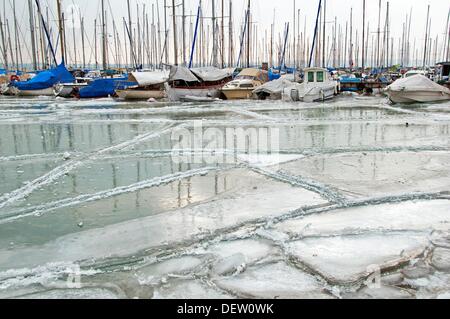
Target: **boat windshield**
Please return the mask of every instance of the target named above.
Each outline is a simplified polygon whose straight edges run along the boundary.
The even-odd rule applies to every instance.
[[[308,72],[308,82],[314,82],[314,72]]]
[[[317,72],[317,82],[324,82],[324,72]]]

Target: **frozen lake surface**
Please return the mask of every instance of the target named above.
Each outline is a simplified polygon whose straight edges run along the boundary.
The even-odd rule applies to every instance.
[[[157,103],[127,103],[107,99],[79,101],[47,98],[23,99],[0,97],[0,298],[450,298],[450,103],[424,105],[392,106],[382,97],[342,96],[327,104],[287,103],[279,101],[257,101],[171,104]],[[176,131],[194,135],[200,122],[203,131],[214,129],[217,135],[230,129],[247,131],[264,129],[277,130],[277,149],[264,155],[249,152],[249,143],[218,147],[192,144],[186,151],[173,136]],[[233,162],[208,162],[203,155],[232,155]]]

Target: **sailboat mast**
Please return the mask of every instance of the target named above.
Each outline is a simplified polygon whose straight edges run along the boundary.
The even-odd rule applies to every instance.
[[[427,14],[426,26],[425,39],[424,51],[423,58],[423,65],[422,63],[423,69],[425,69],[426,61],[427,50],[428,36],[428,25],[429,21],[430,5],[428,5]]]
[[[323,25],[322,44],[322,67],[326,67],[325,54],[326,56],[326,0],[323,0]]]
[[[213,44],[212,42],[213,47],[212,52],[213,58],[212,63],[214,67],[217,67],[218,61],[217,39],[216,20],[215,3],[216,1],[215,0],[211,0],[212,6],[212,36]]]
[[[2,41],[2,52],[4,64],[5,69],[8,70],[8,62],[7,47],[5,39],[4,29],[3,28],[3,24],[1,16],[0,17],[0,30]]]
[[[32,49],[31,54],[33,66],[33,70],[37,70],[36,50],[35,31],[34,15],[33,11],[32,0],[28,0],[29,14],[30,32]]]
[[[62,61],[65,61],[65,47],[64,30],[62,14],[61,7],[61,0],[57,0],[57,5],[58,19],[59,35],[60,41],[60,45],[61,55]]]
[[[225,66],[225,40],[224,21],[224,0],[222,0],[221,3],[221,67],[224,68]]]
[[[187,63],[186,50],[186,19],[185,4],[185,0],[182,0],[182,43],[183,49],[182,47],[183,60],[183,64],[185,67]]]
[[[104,0],[101,1],[102,15],[102,64],[103,70],[106,70],[107,68],[107,56],[106,37],[106,30],[105,15]]]
[[[128,35],[130,39],[130,53],[129,57],[130,57],[129,65],[133,65],[132,58],[133,60],[133,39],[132,26],[131,9],[130,4],[130,0],[127,0],[128,19]]]
[[[365,69],[365,27],[366,21],[365,23],[366,17],[366,0],[363,0],[363,21],[362,40],[362,69],[363,73]]]
[[[250,66],[250,42],[251,30],[250,32],[251,24],[251,20],[250,22],[251,16],[251,0],[248,0],[248,9],[247,13],[248,17],[247,20],[247,68],[251,67]]]
[[[173,30],[173,34],[174,52],[174,64],[177,65],[178,65],[178,55],[177,38],[176,19],[176,13],[175,0],[172,0],[172,16]]]

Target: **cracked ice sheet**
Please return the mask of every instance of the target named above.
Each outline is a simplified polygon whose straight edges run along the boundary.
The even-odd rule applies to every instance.
[[[357,153],[322,155],[312,156],[293,162],[280,165],[281,169],[290,174],[309,178],[334,187],[352,197],[371,197],[402,194],[418,192],[437,192],[450,190],[450,152],[381,152],[372,153]]]
[[[167,247],[176,244],[182,244],[194,240],[200,236],[239,225],[262,218],[272,218],[302,207],[327,203],[320,196],[314,193],[282,183],[271,180],[255,173],[238,169],[235,173],[242,176],[242,182],[231,191],[213,200],[160,214],[128,221],[61,237],[39,246],[0,250],[0,268],[5,269],[38,265],[56,261],[77,261],[89,259],[97,259],[115,256],[128,256],[143,250],[161,246]]]
[[[211,299],[230,299],[233,297],[206,284],[198,280],[173,280],[168,283],[158,288],[154,291],[153,299],[204,299],[202,300]]]
[[[450,227],[450,200],[435,200],[433,201],[416,201],[397,203],[389,203],[372,206],[352,207],[343,209],[339,209],[321,214],[307,216],[298,219],[285,221],[276,226],[276,229],[294,236],[310,237],[313,236],[322,236],[341,235],[371,231],[375,232],[384,231],[417,231],[448,230]]]
[[[392,267],[396,267],[409,260],[420,255],[425,249],[429,243],[427,236],[404,233],[400,234],[369,235],[349,236],[342,236],[326,238],[315,238],[300,240],[286,244],[286,251],[300,263],[305,265],[322,276],[326,278],[328,282],[335,284],[348,284],[354,283],[364,278],[374,271],[374,267],[379,267],[382,271]]]
[[[218,287],[237,295],[246,298],[273,299],[312,299],[331,298],[331,295],[324,291],[324,286],[318,282],[316,278],[299,270],[289,266],[282,262],[277,263],[253,267],[238,275],[214,281]]]

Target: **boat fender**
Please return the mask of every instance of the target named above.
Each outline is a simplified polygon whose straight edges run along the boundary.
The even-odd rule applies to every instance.
[[[20,80],[19,76],[15,75],[11,75],[10,80],[10,82],[19,81],[20,81]]]

